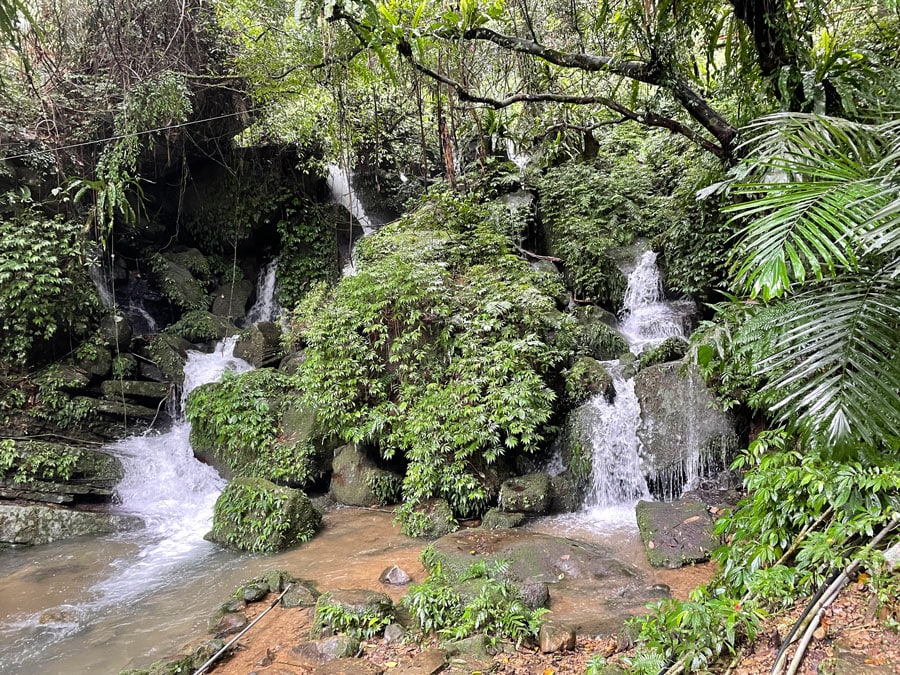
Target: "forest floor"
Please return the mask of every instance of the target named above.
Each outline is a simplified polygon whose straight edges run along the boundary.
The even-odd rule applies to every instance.
[[[579,637],[574,651],[544,654],[535,648],[519,647],[486,659],[447,656],[434,640],[421,645],[375,639],[362,642],[360,658],[339,660],[320,666],[311,665],[292,651],[293,646],[308,639],[313,609],[284,609],[276,607],[242,638],[233,654],[210,671],[220,675],[289,675],[310,673],[320,675],[362,675],[382,673],[386,675],[428,675],[439,672],[449,675],[492,673],[511,675],[556,675],[584,673],[589,661],[599,655],[614,664],[630,654],[615,637]],[[805,675],[824,673],[839,675],[886,675],[900,673],[900,626],[896,599],[891,614],[886,607],[879,608],[874,595],[865,583],[853,583],[823,613],[821,626],[810,645],[798,673]],[[794,607],[767,618],[756,642],[743,648],[737,656],[725,659],[713,672],[747,675],[770,672],[781,640],[804,608],[800,603]],[[251,619],[269,606],[269,602],[259,602],[247,608]],[[793,646],[788,653],[789,660],[795,652]]]

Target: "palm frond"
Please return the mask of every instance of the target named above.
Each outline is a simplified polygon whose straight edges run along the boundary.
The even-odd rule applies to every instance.
[[[834,445],[866,443],[877,444],[884,435],[900,429],[900,363],[896,357],[897,332],[900,327],[900,283],[886,275],[845,277],[827,287],[813,288],[783,302],[789,311],[790,323],[770,344],[772,354],[758,363],[757,374],[772,377],[762,392],[772,403],[771,409],[785,423],[794,425],[803,432]]]

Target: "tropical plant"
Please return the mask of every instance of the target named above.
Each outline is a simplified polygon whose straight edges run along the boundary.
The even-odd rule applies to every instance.
[[[729,190],[741,200],[726,210],[743,225],[734,252],[732,271],[736,290],[747,293],[751,303],[765,303],[740,330],[762,339],[761,357],[753,364],[753,373],[766,379],[759,395],[777,418],[812,441],[836,447],[877,446],[900,427],[900,360],[896,359],[900,313],[900,120],[869,124],[813,115],[780,114],[762,118],[747,129],[752,138],[745,143],[746,158],[739,166]]]

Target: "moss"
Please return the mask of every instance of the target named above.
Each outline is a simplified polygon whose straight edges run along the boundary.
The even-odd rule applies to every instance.
[[[596,394],[604,394],[607,400],[611,401],[614,395],[614,389],[612,377],[599,361],[591,357],[583,356],[576,360],[572,367],[564,373],[566,397],[571,406],[578,406]]]
[[[166,333],[177,336],[194,343],[213,341],[219,340],[234,332],[234,329],[227,320],[203,310],[194,310],[186,313],[175,323],[165,329]]]
[[[661,343],[643,352],[637,360],[637,370],[661,363],[680,360],[687,352],[688,344],[685,340],[679,337],[669,337]]]

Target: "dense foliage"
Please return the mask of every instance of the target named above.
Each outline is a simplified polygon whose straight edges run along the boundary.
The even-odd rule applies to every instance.
[[[445,497],[459,516],[481,514],[494,496],[483,472],[509,453],[534,452],[545,435],[555,397],[545,379],[560,358],[547,339],[557,320],[551,287],[521,259],[509,253],[509,243],[491,227],[504,212],[471,199],[435,193],[422,209],[360,243],[358,274],[344,279],[334,290],[323,290],[299,309],[292,322],[307,350],[299,375],[302,392],[319,411],[323,424],[347,440],[375,444],[386,459],[397,456],[408,462],[404,485],[405,515],[419,502],[435,496]]]

